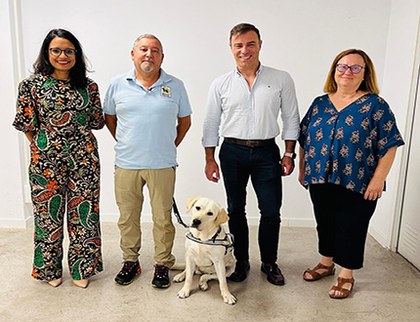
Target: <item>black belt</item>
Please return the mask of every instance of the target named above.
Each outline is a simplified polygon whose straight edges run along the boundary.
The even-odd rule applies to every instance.
[[[246,140],[234,138],[224,138],[224,142],[232,144],[240,145],[249,147],[254,148],[265,146],[267,145],[275,142],[275,140],[274,138],[263,140]]]

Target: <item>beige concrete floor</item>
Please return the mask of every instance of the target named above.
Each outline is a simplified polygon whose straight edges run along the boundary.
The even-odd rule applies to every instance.
[[[0,321],[218,321],[420,321],[420,273],[401,257],[383,248],[372,238],[368,238],[365,263],[365,268],[355,273],[356,284],[352,296],[345,300],[333,300],[328,297],[328,290],[334,282],[334,276],[313,283],[303,282],[302,273],[307,267],[317,264],[316,235],[313,228],[282,228],[279,255],[280,266],[286,278],[286,285],[281,287],[269,284],[260,270],[255,226],[251,228],[251,270],[248,279],[242,283],[229,283],[230,290],[239,300],[233,307],[223,303],[216,280],[210,283],[210,289],[205,292],[196,289],[188,299],[178,299],[176,295],[182,285],[173,283],[167,290],[154,289],[151,285],[153,270],[150,224],[143,224],[144,234],[144,245],[140,259],[143,269],[142,275],[130,285],[123,287],[115,284],[113,280],[121,265],[121,256],[118,244],[119,236],[116,224],[106,223],[102,225],[103,237],[104,271],[94,278],[87,289],[80,289],[72,285],[66,268],[63,284],[55,289],[44,283],[33,280],[30,276],[32,256],[32,230],[0,230]],[[183,262],[185,229],[178,225],[174,251],[178,261]]]

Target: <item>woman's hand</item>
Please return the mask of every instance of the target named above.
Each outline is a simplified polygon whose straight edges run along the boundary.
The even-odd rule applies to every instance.
[[[299,169],[298,180],[299,183],[303,186],[304,186],[304,171],[301,169]]]
[[[364,199],[373,201],[378,199],[381,198],[385,182],[385,180],[373,176],[368,185],[367,189],[364,194]]]
[[[298,181],[303,187],[304,185],[304,173],[305,175],[304,166],[304,159],[303,161],[304,155],[304,151],[302,147],[300,147],[299,150],[299,168]]]
[[[383,190],[385,183],[386,178],[388,174],[395,157],[397,147],[395,146],[389,149],[384,156],[379,159],[378,163],[373,176],[369,183],[366,191],[364,194],[364,199],[369,200],[375,200],[379,199],[382,195]]]

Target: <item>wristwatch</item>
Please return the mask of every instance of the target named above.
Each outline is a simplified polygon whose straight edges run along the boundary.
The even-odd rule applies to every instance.
[[[293,159],[297,158],[296,157],[296,153],[294,152],[285,152],[283,157],[289,157]]]

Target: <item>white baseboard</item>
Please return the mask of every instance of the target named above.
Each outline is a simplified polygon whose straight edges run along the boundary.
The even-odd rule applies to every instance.
[[[314,219],[310,219],[292,218],[282,218],[281,222],[281,226],[286,227],[304,227],[311,228],[315,227],[315,223]],[[258,225],[260,220],[260,217],[255,217],[247,216],[248,224],[253,225]]]
[[[0,219],[0,228],[27,228],[33,226],[33,219],[34,218],[30,217],[25,220],[21,219]],[[313,219],[287,218],[283,218],[281,225],[285,227],[315,227],[315,223]],[[100,217],[102,222],[111,223],[118,223],[119,213],[101,213]],[[247,218],[250,225],[258,225],[260,218],[258,217],[252,217],[250,216]],[[152,222],[152,214],[142,214],[142,222],[148,223]],[[184,223],[189,220],[189,216],[183,216]],[[176,221],[174,217],[174,222]]]
[[[293,218],[282,218],[282,222],[281,225],[287,227],[306,227],[311,228],[315,227],[315,222],[313,218],[309,219]],[[119,217],[118,213],[101,213],[101,222],[117,222]],[[249,225],[258,225],[261,217],[249,216],[247,218]],[[142,222],[151,223],[152,221],[152,214],[142,214]],[[184,222],[188,222],[190,218],[189,216],[184,216],[184,214],[182,218]],[[174,217],[174,222],[176,221]]]
[[[295,218],[286,218],[282,219],[282,226],[289,227],[296,227],[311,228],[315,228],[316,226],[315,220],[313,218],[309,219]]]
[[[12,219],[0,218],[0,228],[20,229],[23,229],[28,228],[33,226],[33,220],[32,216],[25,219]]]
[[[116,213],[100,213],[100,220],[101,222],[105,222],[116,223],[118,220],[119,215]]]
[[[390,249],[390,240],[389,240],[376,230],[370,226],[368,232],[382,247]]]
[[[101,212],[100,217],[101,222],[108,223],[116,223],[118,222],[119,214],[117,213],[102,213]],[[142,214],[141,217],[141,221],[147,223],[151,223],[152,221],[152,215],[150,214]]]

